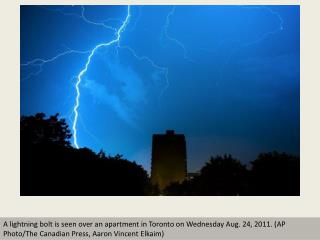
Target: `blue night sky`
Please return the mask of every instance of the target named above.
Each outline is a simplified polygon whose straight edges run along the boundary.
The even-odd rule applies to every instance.
[[[150,167],[152,134],[171,129],[186,135],[189,171],[198,170],[213,155],[229,153],[245,163],[252,161],[259,153],[276,150],[299,155],[300,128],[300,6],[130,6],[27,6],[21,6],[21,116],[43,112],[47,115],[58,113],[67,120],[70,130],[75,120],[76,84],[80,73],[85,67],[91,52],[96,46],[116,39],[120,28],[119,40],[108,46],[99,47],[92,56],[79,84],[79,116],[76,122],[77,140],[79,147],[88,147],[96,151],[103,149],[109,154],[122,153],[126,158],[142,165],[149,171]]]

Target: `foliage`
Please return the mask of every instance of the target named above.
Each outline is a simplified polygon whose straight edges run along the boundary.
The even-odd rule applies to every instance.
[[[207,195],[209,196],[218,195],[226,196],[231,195],[253,195],[276,196],[296,196],[300,195],[300,173],[299,158],[285,153],[272,152],[268,153],[260,154],[256,160],[252,162],[252,167],[250,170],[244,165],[230,155],[212,157],[201,170],[199,176],[181,183],[171,183],[164,191],[164,195],[198,195],[196,196]]]
[[[246,192],[247,180],[248,172],[245,166],[235,159],[230,155],[225,155],[223,156],[211,157],[209,161],[206,164],[201,170],[199,176],[195,177],[191,180],[185,181],[181,184],[175,183],[168,186],[165,191],[169,195],[182,195],[180,194],[189,195],[242,195]]]
[[[279,153],[275,151],[274,152],[268,153],[260,154],[256,160],[252,162],[251,178],[252,186],[251,192],[255,195],[275,195],[273,196],[282,195],[300,195],[300,163],[299,158],[285,153]]]
[[[20,179],[21,195],[86,195],[90,196],[97,195],[165,195],[188,196],[215,195],[264,195],[268,196],[273,195],[277,196],[284,195],[300,195],[300,162],[299,158],[288,154],[275,152],[260,154],[257,159],[251,162],[251,169],[230,155],[211,157],[200,171],[199,175],[180,183],[176,182],[169,185],[161,192],[158,186],[151,185],[147,172],[139,165],[124,158],[119,154],[112,156],[108,155],[102,150],[96,153],[87,148],[75,149],[70,144],[71,133],[64,119],[60,119],[58,114],[46,118],[44,113],[39,113],[34,116],[21,117],[21,150]]]
[[[21,117],[20,126],[21,135],[21,139],[22,143],[35,144],[54,144],[62,146],[70,146],[69,138],[70,140],[71,134],[69,129],[64,119],[58,119],[59,114],[54,115],[46,119],[44,113],[39,113],[34,116]]]
[[[76,149],[71,147],[69,141],[71,135],[67,125],[63,119],[59,119],[57,114],[46,119],[44,114],[38,114],[34,116],[21,117],[21,195],[146,195],[150,184],[147,172],[139,165],[124,159],[122,155],[108,156],[102,151],[97,154],[87,148]]]

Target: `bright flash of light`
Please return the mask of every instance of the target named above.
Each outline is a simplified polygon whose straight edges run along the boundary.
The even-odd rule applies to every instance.
[[[121,37],[121,34],[125,29],[129,22],[130,18],[130,6],[128,6],[127,9],[127,14],[125,19],[122,24],[116,32],[116,35],[114,39],[108,42],[102,43],[95,46],[91,51],[87,59],[86,63],[84,67],[79,73],[77,77],[77,81],[75,85],[76,93],[76,99],[75,104],[73,109],[74,113],[74,117],[72,126],[73,134],[73,143],[76,148],[79,148],[77,137],[77,125],[79,113],[78,114],[78,109],[80,104],[79,99],[80,101],[80,93],[79,86],[81,82],[82,78],[87,71],[90,64],[92,58],[98,49],[109,46],[115,44],[119,45]]]
[[[74,86],[76,94],[75,103],[72,110],[73,114],[72,124],[73,138],[73,145],[77,148],[79,148],[78,137],[78,131],[77,126],[79,117],[80,97],[81,97],[80,86],[82,80],[88,69],[95,54],[100,48],[107,47],[112,45],[116,45],[116,52],[119,49],[124,49],[130,52],[137,60],[146,62],[163,74],[166,84],[160,95],[160,98],[168,88],[170,84],[168,76],[169,68],[157,65],[150,57],[139,55],[134,49],[129,46],[120,44],[121,39],[121,35],[126,29],[131,19],[131,6],[127,6],[127,13],[123,21],[117,18],[104,20],[97,22],[88,18],[85,7],[81,5],[81,9],[80,13],[76,12],[67,12],[60,8],[55,9],[43,7],[44,9],[60,13],[66,16],[73,16],[79,18],[87,24],[97,26],[109,31],[111,30],[114,35],[114,38],[108,42],[100,43],[90,50],[84,51],[69,49],[60,53],[53,57],[45,59],[37,58],[22,64],[20,66],[25,68],[32,67],[36,67],[36,71],[29,73],[25,78],[20,79],[23,81],[41,73],[45,64],[51,63],[67,55],[74,54],[88,54],[86,61],[83,67],[74,79],[76,81]],[[278,27],[270,31],[266,32],[259,38],[252,41],[241,44],[242,47],[247,47],[251,45],[256,44],[264,40],[268,37],[277,33],[284,29],[284,21],[279,13],[266,6],[239,6],[245,9],[263,9],[267,11],[278,18],[279,22]],[[176,8],[174,5],[166,16],[166,20],[162,29],[164,36],[183,50],[184,60],[193,61],[188,55],[188,51],[183,43],[170,35],[168,32],[171,22],[171,18],[175,13]],[[107,22],[118,22],[122,24],[118,28],[107,25]],[[138,16],[132,27],[131,31],[134,30],[141,15],[141,7],[140,7]],[[224,41],[222,41],[217,47],[223,45]],[[227,61],[225,64],[229,61],[229,57]]]

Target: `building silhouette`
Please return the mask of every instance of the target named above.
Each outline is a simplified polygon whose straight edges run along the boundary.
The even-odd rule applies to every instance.
[[[176,182],[181,182],[185,180],[187,176],[186,148],[186,143],[184,134],[177,134],[172,130],[167,130],[165,134],[153,134],[152,147],[151,174],[151,180],[152,184],[160,186],[158,187],[162,190],[171,183]]]

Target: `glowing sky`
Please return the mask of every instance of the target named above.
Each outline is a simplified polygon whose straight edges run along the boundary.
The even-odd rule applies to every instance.
[[[78,147],[89,147],[96,151],[102,149],[111,154],[121,153],[127,158],[142,164],[149,172],[152,133],[162,133],[168,128],[187,135],[188,169],[192,171],[199,169],[211,155],[229,153],[246,163],[252,160],[261,152],[276,150],[299,155],[300,127],[300,6],[131,6],[128,19],[128,6],[21,6],[21,114],[26,115],[42,112],[48,115],[59,112],[66,119],[71,129],[75,115],[74,109],[77,94],[75,86],[80,73],[85,67],[92,50],[98,45],[112,41],[117,37],[117,31],[123,26],[119,40],[109,46],[104,46],[95,51],[79,85],[79,116],[76,126]]]

